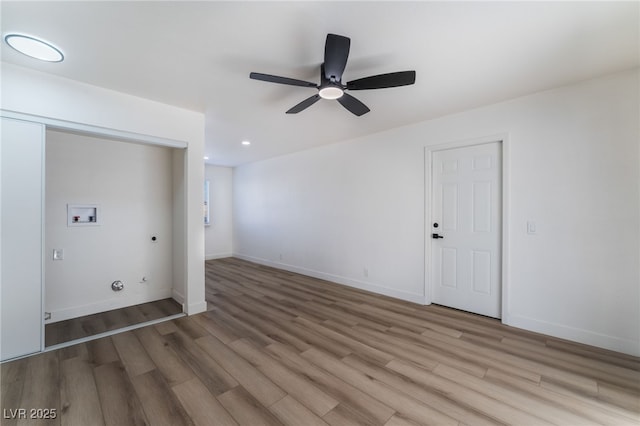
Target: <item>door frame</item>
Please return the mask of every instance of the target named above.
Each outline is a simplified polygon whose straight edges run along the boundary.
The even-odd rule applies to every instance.
[[[432,217],[432,160],[433,152],[485,144],[500,141],[502,149],[502,171],[501,175],[502,183],[502,195],[501,199],[502,207],[501,272],[501,321],[505,324],[510,324],[509,311],[509,291],[510,283],[509,242],[510,194],[509,190],[510,174],[510,147],[509,134],[505,132],[476,138],[439,143],[425,146],[425,192],[424,209],[425,213],[424,232],[425,255],[424,272],[424,303],[429,306],[432,302],[432,281],[431,276],[432,266],[431,262],[433,242],[430,236]]]

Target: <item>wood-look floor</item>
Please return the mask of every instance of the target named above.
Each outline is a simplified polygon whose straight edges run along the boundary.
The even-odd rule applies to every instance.
[[[3,419],[1,424],[126,425],[340,425],[478,425],[501,424],[528,425],[628,425],[640,423],[640,359],[503,326],[498,321],[437,306],[424,307],[253,264],[234,258],[206,262],[207,289],[210,311],[27,358],[2,365],[2,409],[56,408],[57,418],[50,421]]]
[[[174,300],[169,298],[108,311],[45,325],[45,343],[46,347],[83,338],[118,329],[182,313],[182,307]]]

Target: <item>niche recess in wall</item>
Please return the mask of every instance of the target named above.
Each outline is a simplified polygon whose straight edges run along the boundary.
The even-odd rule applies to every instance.
[[[94,204],[67,204],[67,226],[96,226],[100,225],[100,220],[101,216],[98,205]]]

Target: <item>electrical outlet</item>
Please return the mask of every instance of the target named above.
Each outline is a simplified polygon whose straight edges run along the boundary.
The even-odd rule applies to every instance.
[[[63,260],[64,258],[64,249],[53,249],[53,260]]]
[[[537,233],[537,230],[536,223],[532,221],[528,221],[527,224],[527,233],[532,235]]]

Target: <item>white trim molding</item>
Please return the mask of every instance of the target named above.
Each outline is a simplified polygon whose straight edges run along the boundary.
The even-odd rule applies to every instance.
[[[153,291],[151,294],[145,294],[132,298],[123,299],[121,298],[114,298],[90,304],[79,306],[75,306],[57,310],[51,312],[51,319],[46,321],[45,324],[49,324],[70,319],[126,307],[144,303],[147,303],[168,298],[172,298],[172,289],[168,288]]]
[[[212,260],[226,258],[235,256],[232,254],[234,253],[216,253],[214,254],[208,254],[205,256],[205,260]]]
[[[324,280],[354,288],[418,304],[425,305],[425,300],[424,295],[400,291],[386,287],[379,286],[357,280],[350,278],[313,270],[305,268],[273,261],[266,259],[240,254],[242,253],[234,253],[233,257],[245,260],[250,262],[272,267]]]
[[[187,142],[131,132],[80,123],[13,111],[0,109],[1,116],[18,120],[34,122],[44,124],[47,129],[56,130],[61,130],[78,134],[93,136],[104,137],[115,140],[134,143],[140,143],[175,148],[187,148],[188,144]]]
[[[520,315],[511,315],[509,325],[519,328],[575,342],[581,343],[631,355],[636,357],[640,356],[640,346],[637,341],[623,339],[583,329],[572,327],[565,325],[540,320]]]

